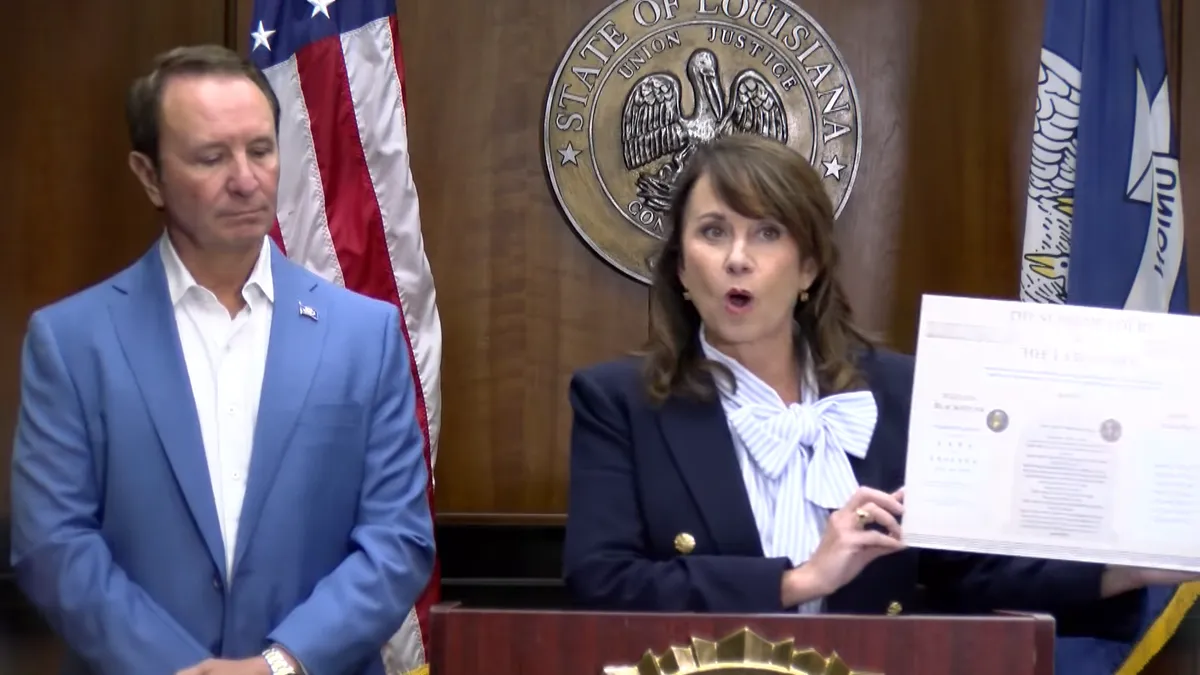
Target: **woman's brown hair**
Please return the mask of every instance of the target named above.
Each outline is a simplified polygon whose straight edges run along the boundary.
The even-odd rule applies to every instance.
[[[784,144],[753,134],[734,134],[697,148],[676,180],[667,216],[666,238],[654,262],[651,283],[650,338],[643,352],[646,390],[651,402],[660,403],[673,395],[711,401],[716,394],[714,376],[733,378],[727,368],[704,357],[699,345],[700,315],[686,298],[678,275],[682,262],[683,213],[689,197],[699,177],[707,175],[720,198],[733,210],[748,218],[770,220],[786,228],[799,247],[801,256],[813,259],[819,271],[804,302],[797,301],[794,317],[797,328],[795,343],[798,362],[803,364],[807,353],[812,354],[819,390],[825,395],[862,387],[862,377],[856,365],[856,354],[873,346],[873,341],[853,324],[849,303],[837,277],[838,253],[833,240],[833,206],[817,172],[799,153]]]

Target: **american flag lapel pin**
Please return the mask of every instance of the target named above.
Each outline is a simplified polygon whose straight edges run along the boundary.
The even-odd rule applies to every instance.
[[[299,314],[303,317],[308,318],[315,322],[318,320],[317,311],[313,308],[305,305],[301,302],[299,305]]]

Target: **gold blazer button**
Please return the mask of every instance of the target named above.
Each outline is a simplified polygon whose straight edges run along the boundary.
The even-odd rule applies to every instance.
[[[902,611],[902,605],[898,602],[892,601],[888,606],[886,611],[888,616],[894,616],[900,614]]]
[[[675,549],[681,553],[686,555],[693,551],[696,543],[694,537],[688,533],[684,532],[676,535],[674,542]]]

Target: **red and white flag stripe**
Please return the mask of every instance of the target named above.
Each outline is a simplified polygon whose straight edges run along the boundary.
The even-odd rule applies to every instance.
[[[417,194],[410,167],[403,89],[403,70],[395,14],[347,32],[307,44],[293,57],[264,70],[281,104],[280,145],[283,160],[280,173],[277,241],[289,257],[331,281],[363,294],[390,302],[400,307],[417,393],[417,414],[426,439],[426,460],[430,475],[427,493],[433,509],[433,469],[436,463],[441,414],[440,378],[442,338],[432,275],[423,247]],[[435,562],[433,578],[404,625],[383,650],[389,675],[425,670],[429,607],[437,601],[440,572]]]

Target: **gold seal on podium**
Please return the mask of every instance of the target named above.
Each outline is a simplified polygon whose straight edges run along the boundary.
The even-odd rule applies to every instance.
[[[610,666],[604,669],[605,675],[671,675],[687,673],[719,673],[723,675],[799,674],[810,675],[884,675],[853,670],[835,653],[825,657],[813,648],[796,648],[792,639],[775,642],[768,641],[748,628],[744,628],[718,641],[713,641],[692,637],[690,646],[675,646],[659,656],[649,650],[636,665]]]

